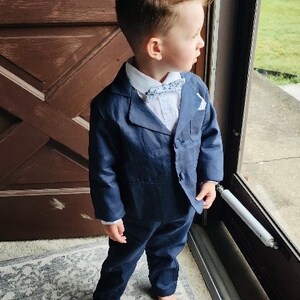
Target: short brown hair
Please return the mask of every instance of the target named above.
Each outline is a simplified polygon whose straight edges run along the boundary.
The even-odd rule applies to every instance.
[[[176,18],[176,14],[172,8],[179,3],[195,0],[116,0],[116,11],[118,23],[129,43],[133,49],[142,42],[144,38],[158,31],[163,34],[167,32],[171,27]],[[207,5],[211,1],[207,0],[200,0],[203,6]]]

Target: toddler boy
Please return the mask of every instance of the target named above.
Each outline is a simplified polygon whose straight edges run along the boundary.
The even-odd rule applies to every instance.
[[[149,270],[149,280],[158,299],[176,299],[175,293],[178,276],[178,264],[176,258],[186,243],[187,235],[195,212],[200,213],[211,206],[215,198],[215,183],[222,180],[223,172],[223,156],[221,138],[214,108],[210,102],[207,88],[199,77],[189,72],[196,61],[204,44],[200,34],[204,19],[204,0],[116,0],[116,9],[118,22],[134,53],[134,57],[124,64],[114,81],[95,98],[91,105],[89,154],[90,160],[90,179],[91,195],[97,218],[101,220],[109,237],[109,250],[108,255],[102,267],[100,279],[94,293],[94,299],[117,300],[121,297],[140,257],[146,251]]]

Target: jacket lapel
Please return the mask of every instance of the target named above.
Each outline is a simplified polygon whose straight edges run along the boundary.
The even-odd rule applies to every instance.
[[[112,92],[130,98],[129,119],[132,123],[138,126],[167,135],[171,135],[172,134],[159,119],[146,105],[143,101],[138,95],[131,85],[126,74],[125,63],[120,70],[118,74],[115,82],[112,87]],[[180,134],[187,124],[193,117],[200,105],[201,99],[195,90],[191,86],[189,83],[189,79],[185,75],[186,79],[186,84],[183,85],[181,99],[180,109],[178,121],[175,133],[175,139]]]
[[[177,138],[184,129],[189,121],[193,118],[194,115],[197,111],[201,102],[201,98],[200,97],[197,93],[189,84],[189,82],[187,82],[187,83],[183,85],[182,91],[180,108],[178,121],[175,133],[175,139]]]
[[[138,95],[138,94],[131,85],[126,74],[125,64],[123,64],[111,88],[112,93],[118,94],[122,96],[126,97],[130,99],[129,117],[130,122],[138,126],[154,131],[162,133],[167,135],[171,135],[171,133],[159,119],[146,105],[143,101]]]
[[[133,91],[131,98],[131,100],[129,112],[129,120],[134,124],[163,134],[170,135],[172,134],[159,119],[147,106],[138,95],[136,91]]]

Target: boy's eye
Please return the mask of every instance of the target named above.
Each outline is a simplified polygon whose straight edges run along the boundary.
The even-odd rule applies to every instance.
[[[194,38],[198,37],[200,34],[200,32],[198,32],[192,37]]]

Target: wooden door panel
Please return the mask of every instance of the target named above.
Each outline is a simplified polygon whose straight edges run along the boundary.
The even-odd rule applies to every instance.
[[[83,187],[87,186],[88,167],[86,163],[73,156],[60,146],[58,145],[54,145],[51,141],[35,152],[35,153],[21,165],[9,174],[9,178],[10,186],[16,189],[23,189],[21,188],[31,189],[35,188],[40,189],[44,186],[55,188],[62,188],[65,186],[73,187],[74,186],[79,186]]]
[[[92,55],[93,55],[93,59],[88,61],[82,66],[80,66],[72,76],[66,77],[64,84],[58,86],[57,90],[47,96],[47,101],[54,106],[57,107],[72,118],[79,115],[81,111],[85,110],[92,98],[101,90],[110,83],[115,76],[117,71],[123,62],[132,55],[127,43],[119,29],[112,33],[106,41],[99,46]]]
[[[40,24],[65,24],[69,23],[73,24],[84,23],[82,24],[93,23],[116,23],[116,18],[114,10],[114,0],[54,0],[41,1],[39,0],[19,0],[17,1],[5,0],[0,1],[0,20],[3,25],[9,25]]]
[[[12,129],[14,124],[17,124],[20,120],[11,114],[7,112],[0,107],[0,141],[2,140],[2,136],[9,133],[7,131]],[[0,164],[0,166],[2,166],[2,164]],[[1,159],[1,154],[0,157]],[[0,168],[1,171],[1,167]]]
[[[0,171],[0,187],[5,185],[6,177],[14,170],[27,160],[37,151],[47,143],[49,139],[49,137],[42,134],[27,123],[23,122],[11,127],[10,131],[6,133],[0,141],[0,150],[1,148],[0,163],[1,168]]]
[[[6,240],[69,237],[104,234],[99,221],[94,220],[92,206],[88,186],[88,151],[89,105],[93,97],[112,81],[121,65],[131,54],[130,48],[117,26],[114,11],[114,1],[42,1],[0,1],[0,193],[0,239]]]
[[[103,43],[110,34],[117,27],[113,26],[73,27],[59,27],[50,28],[17,28],[0,29],[0,44],[1,54],[3,58],[12,63],[13,66],[25,71],[18,76],[26,81],[26,78],[22,78],[22,74],[28,74],[37,80],[32,82],[34,87],[46,92],[59,80],[89,54],[94,48]],[[9,66],[5,68],[10,71]]]
[[[51,237],[59,238],[93,236],[101,234],[103,230],[99,222],[94,219],[93,211],[91,207],[89,193],[83,189],[76,191],[75,189],[66,191],[68,193],[64,195],[64,190],[55,190],[51,195],[47,190],[41,191],[33,190],[19,196],[10,196],[0,198],[1,207],[0,214],[1,225],[0,228],[0,236],[2,241],[15,240],[24,240],[47,239]]]
[[[27,91],[7,78],[0,75],[0,80],[2,84],[0,86],[0,98],[2,107],[9,112],[26,122],[27,122],[37,129],[53,139],[65,145],[73,151],[87,159],[88,159],[88,153],[87,149],[88,145],[88,128],[83,127],[82,125],[66,116],[63,112],[58,110],[52,106],[41,100],[31,93]]]

